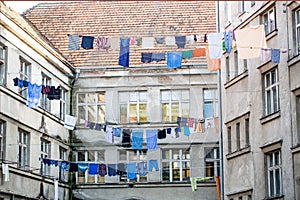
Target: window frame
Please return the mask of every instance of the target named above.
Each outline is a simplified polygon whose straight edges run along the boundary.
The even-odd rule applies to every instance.
[[[228,154],[232,153],[232,131],[231,126],[228,126],[227,129],[227,137],[228,147],[227,145],[228,150]]]
[[[264,98],[264,115],[266,116],[274,113],[280,110],[279,95],[279,90],[278,67],[276,67],[263,74]],[[275,72],[275,79],[276,79],[274,83],[272,83],[272,73]],[[274,93],[273,88],[275,88],[276,92],[275,100],[274,98]],[[270,95],[267,94],[271,93],[270,94]],[[270,106],[269,104],[270,102]]]
[[[177,89],[175,90],[161,90],[160,93],[160,97],[161,103],[160,101],[161,107],[161,121],[164,122],[177,122],[177,117],[184,117],[188,118],[189,117],[190,109],[190,90],[188,89]],[[173,107],[171,107],[175,105],[178,104],[178,116],[174,115],[173,114]],[[188,110],[186,114],[184,113],[184,109],[185,109],[183,105],[186,105]],[[188,98],[182,94],[185,92],[189,93],[188,94]],[[166,105],[166,110],[164,114],[164,111],[164,105]],[[180,95],[176,95],[176,93],[180,93]],[[170,98],[165,98],[167,96]]]
[[[2,160],[5,160],[6,156],[6,122],[0,119],[0,146],[1,144],[0,149],[0,156]]]
[[[105,123],[106,107],[105,92],[103,91],[98,91],[100,92],[88,93],[77,93],[76,97],[77,104],[76,109],[77,107],[78,124],[83,125],[85,121],[85,120],[90,122],[101,123]],[[89,107],[95,108],[94,109],[95,113],[94,114],[94,120],[90,120],[89,117]],[[88,102],[88,99],[89,95],[95,95],[95,98],[93,102]],[[104,119],[99,119],[99,113],[100,115],[98,108],[103,110],[104,113],[102,117]],[[84,102],[79,102],[79,97],[80,95],[84,95]],[[83,113],[85,114],[80,114],[80,107],[84,107],[83,108],[85,112]],[[99,100],[99,95],[102,95],[103,99],[102,101],[101,97]],[[84,115],[84,116],[81,120],[81,115],[82,117]]]
[[[226,82],[229,82],[230,80],[230,63],[229,60],[230,62],[229,56],[226,56]]]
[[[66,161],[68,160],[67,153],[67,149],[63,148],[64,147],[59,146],[59,160],[62,161]],[[60,181],[67,182],[68,180],[68,175],[67,171],[63,170],[60,166],[59,169],[59,179]]]
[[[61,90],[61,93],[60,97],[61,95],[60,102],[60,119],[64,121],[65,120],[65,116],[67,113],[67,108],[68,96],[68,92],[65,88],[61,87],[60,86]]]
[[[29,82],[30,82],[31,78],[31,63],[27,61],[27,60],[22,57],[19,58],[20,66],[19,71],[20,79],[25,80]],[[19,91],[18,89],[19,94],[25,98],[27,98],[27,92],[28,94],[27,88],[19,88]]]
[[[261,17],[262,21],[262,24],[264,24],[265,32],[266,36],[267,35],[271,33],[276,30],[277,25],[276,20],[276,11],[275,6],[270,7],[267,11],[263,13]],[[274,26],[271,26],[272,22],[271,23],[272,18],[271,20],[271,14],[273,11],[274,22]]]
[[[191,169],[191,157],[190,148],[170,148],[166,149],[161,149],[161,153],[162,157],[161,162],[162,167],[161,174],[161,178],[162,182],[186,182],[190,181]],[[173,165],[173,164],[177,162],[179,162],[179,180],[174,180],[173,172],[174,173],[175,173]],[[164,163],[168,163],[169,164],[168,166],[169,168],[167,174],[168,172],[168,180],[164,179]],[[183,163],[188,163],[189,167],[190,168],[185,169],[183,166]],[[167,152],[168,152],[169,158],[164,158],[164,151]],[[183,173],[184,169],[187,176],[187,177],[183,178],[184,174]],[[174,151],[178,151],[178,155],[173,153]],[[184,152],[188,152],[188,154],[186,155],[182,153]],[[177,159],[174,159],[174,156],[177,155]],[[183,154],[184,156],[186,158],[183,158]],[[189,156],[187,159],[187,155]]]
[[[294,45],[296,45],[295,49],[296,48],[297,55],[299,55],[300,53],[300,8],[299,8],[295,10],[294,13],[295,26],[294,29],[295,27],[296,44]]]
[[[148,118],[147,114],[148,110],[147,111],[148,105],[148,95],[147,91],[119,91],[119,119],[120,123],[136,123],[147,122]],[[144,111],[146,115],[144,120],[142,120],[142,113],[141,106],[145,104],[145,111],[143,110]],[[122,106],[126,106],[124,107],[126,110],[126,114],[124,115],[126,119],[123,119],[122,115]],[[135,105],[136,112],[132,114],[131,109],[130,109],[132,105]],[[146,99],[142,99],[142,95],[146,95]],[[131,118],[136,118],[136,120],[132,120]],[[136,96],[136,99],[131,97]]]
[[[48,94],[43,94],[42,92],[40,100],[40,106],[45,110],[49,112],[51,111],[51,101],[47,98]],[[52,85],[51,81],[52,82],[51,78],[46,75],[47,74],[42,73],[42,85],[46,86],[50,86]]]
[[[204,88],[203,91],[203,118],[207,119],[210,118],[218,117],[219,115],[219,110],[218,103],[219,105],[218,98],[218,89],[214,88]],[[205,108],[207,104],[212,104],[212,111],[210,111],[212,114],[212,116],[207,116],[205,109]],[[213,97],[211,98],[206,98],[205,92],[207,91],[211,91],[211,94],[209,96]]]
[[[205,151],[206,153],[204,161],[205,163],[205,177],[209,177],[213,177],[213,180],[215,180],[215,177],[220,175],[220,165],[219,148],[217,147],[215,148],[206,148]],[[207,173],[208,168],[212,167],[206,164],[213,163],[213,175],[211,176]],[[212,158],[208,157],[208,154],[209,156],[211,152],[213,153],[213,157]]]
[[[281,151],[279,150],[274,150],[276,151],[269,152],[265,154],[265,164],[266,176],[266,180],[267,194],[269,198],[281,196],[283,191],[282,188],[282,170]],[[277,185],[277,181],[279,181],[279,191],[277,191],[278,189],[276,183]],[[276,163],[276,153],[278,156],[278,163]],[[277,178],[276,171],[277,169],[279,172],[278,176]],[[271,176],[273,176],[272,180],[271,177]],[[272,182],[271,182],[273,179],[273,185]],[[272,191],[273,188],[273,193]]]
[[[51,145],[50,141],[46,140],[42,138],[41,137],[40,143],[41,141],[41,147],[40,152],[41,150],[41,154],[40,158],[42,159],[47,158],[51,158],[51,154],[50,156],[51,150]],[[40,174],[43,175],[50,175],[50,166],[47,164],[42,163],[41,172]]]
[[[20,128],[18,130],[19,135],[18,144],[19,148],[18,153],[18,167],[20,168],[24,168],[29,167],[30,159],[30,133]]]
[[[4,85],[4,86],[6,85],[7,73],[7,51],[8,47],[1,43],[0,44],[0,85]]]
[[[236,149],[238,152],[241,148],[241,142],[240,139],[241,141],[240,128],[241,130],[240,122],[237,122],[236,125]]]

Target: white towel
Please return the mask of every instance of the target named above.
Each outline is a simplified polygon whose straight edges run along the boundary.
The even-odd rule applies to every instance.
[[[149,48],[147,49],[151,48],[154,48],[154,42],[155,38],[153,37],[143,37],[142,40],[142,48]]]
[[[222,34],[220,33],[211,33],[209,34],[208,35],[208,43],[210,58],[213,59],[221,58],[222,56]]]
[[[65,116],[65,120],[64,127],[70,130],[74,130],[75,125],[76,123],[77,117],[74,117],[66,114]]]
[[[174,36],[166,36],[165,41],[166,45],[168,46],[172,46],[176,45],[175,38]]]
[[[114,50],[119,50],[120,46],[120,38],[113,37],[111,38],[110,39],[111,49]]]

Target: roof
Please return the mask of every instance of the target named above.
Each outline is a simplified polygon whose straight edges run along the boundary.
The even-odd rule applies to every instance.
[[[76,67],[101,67],[118,66],[118,62],[119,50],[100,51],[96,48],[87,50],[82,48],[78,50],[68,50],[68,34],[77,34],[82,36],[105,37],[138,37],[179,36],[198,35],[202,36],[216,31],[215,1],[82,1],[80,2],[66,2],[44,3],[39,4],[23,13],[23,17],[30,21],[53,45],[57,49]],[[175,46],[169,46],[158,44],[152,49],[145,49],[136,45],[130,45],[130,66],[138,65],[142,65],[141,58],[141,52],[163,52],[180,51],[194,49],[202,44],[203,39],[191,45],[186,45],[184,49],[179,49]],[[206,59],[198,57],[186,60],[187,63],[203,63]],[[165,60],[158,63],[163,65]]]

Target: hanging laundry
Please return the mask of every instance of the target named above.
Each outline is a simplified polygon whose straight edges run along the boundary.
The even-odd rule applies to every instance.
[[[204,34],[204,43],[208,42],[207,41],[207,34]]]
[[[165,38],[163,37],[155,37],[155,40],[157,44],[164,44],[165,40]]]
[[[258,26],[240,29],[235,31],[235,35],[237,44],[238,56],[239,59],[246,59],[260,57],[261,52],[261,48],[267,48],[266,40],[265,35],[265,30],[263,25],[258,25]]]
[[[110,41],[110,39],[105,37],[99,37],[101,36],[97,37],[96,42],[96,46],[98,50],[103,50],[108,51],[111,46]]]
[[[269,48],[261,48],[261,60],[262,62],[266,62],[270,60],[271,58],[271,49]]]
[[[280,50],[278,49],[272,49],[271,54],[271,62],[275,63],[279,63],[280,61]]]
[[[176,128],[171,128],[171,137],[174,138],[178,138],[179,136],[180,135],[176,132]]]
[[[49,94],[48,92],[47,98],[50,100],[60,100],[61,96],[61,90],[59,85],[56,89],[55,86],[51,86],[50,89]]]
[[[40,100],[42,85],[36,85],[38,84],[34,83],[35,84],[29,83],[27,95],[27,106],[31,108],[37,108],[39,104]]]
[[[88,168],[88,163],[78,163],[78,170],[79,172],[83,172],[84,173]]]
[[[130,44],[132,45],[136,45],[137,43],[136,38],[135,37],[131,37],[130,40]]]
[[[59,199],[58,196],[58,188],[59,190],[58,184],[58,180],[56,179],[54,179],[54,200],[58,200]]]
[[[28,81],[24,80],[23,81],[23,87],[28,87],[29,83]]]
[[[124,163],[118,163],[117,166],[117,170],[116,174],[120,176],[126,176],[127,174],[126,170],[125,165]]]
[[[151,56],[152,61],[159,62],[165,60],[165,53],[152,53],[152,58]]]
[[[65,117],[64,127],[70,130],[74,130],[74,129],[76,123],[77,117],[74,117],[66,114]]]
[[[110,38],[111,49],[115,51],[118,50],[119,50],[120,44],[120,38],[119,38],[114,37]]]
[[[212,33],[208,34],[208,43],[209,53],[209,57],[212,59],[217,59],[222,57],[222,34],[220,33]]]
[[[165,139],[166,137],[166,133],[165,129],[161,130],[158,130],[158,134],[157,138],[160,139]]]
[[[190,45],[194,44],[194,40],[193,36],[186,36],[186,43],[188,44],[192,44]]]
[[[116,176],[116,164],[108,164],[108,168],[107,166],[108,170],[108,176]]]
[[[195,119],[193,118],[188,118],[188,127],[193,128],[194,127]]]
[[[95,130],[101,131],[102,127],[102,124],[96,123],[95,126]]]
[[[120,128],[115,128],[114,126],[113,131],[113,133],[115,137],[121,137],[122,129]]]
[[[206,59],[208,67],[208,69],[210,72],[214,72],[215,71],[220,70],[221,63],[221,59],[220,58],[216,59],[211,59],[209,55],[209,51],[210,51],[208,47],[206,45],[205,49],[206,55]]]
[[[182,51],[182,59],[188,59],[192,58],[193,54],[193,50],[188,50],[186,51]]]
[[[5,182],[9,181],[9,165],[4,163],[2,163],[2,173],[4,176],[4,180]]]
[[[202,131],[202,123],[198,122],[196,126],[196,131],[197,133],[201,133]]]
[[[94,37],[90,36],[82,36],[82,40],[81,47],[85,49],[93,49]]]
[[[148,172],[147,163],[148,162],[143,161],[141,162],[139,162],[138,165],[138,174],[141,176],[146,176]]]
[[[209,180],[210,180],[214,177],[190,177],[191,187],[192,187],[192,191],[196,191],[197,189],[197,182],[203,182]]]
[[[214,123],[216,131],[216,134],[220,133],[219,132],[219,117],[214,117]]]
[[[235,32],[236,31],[232,31],[232,40],[235,41],[236,41]]]
[[[188,126],[183,126],[184,130],[185,131],[183,131],[185,136],[189,136],[190,134],[190,130]]]
[[[15,77],[13,80],[14,84],[14,86],[18,86],[19,78]]]
[[[166,130],[167,134],[171,134],[171,130],[173,130],[171,128],[167,128]]]
[[[137,46],[142,46],[142,39],[143,38],[140,37],[136,38]]]
[[[215,128],[214,119],[215,118],[206,118],[205,121],[205,129],[211,128]]]
[[[130,129],[123,129],[122,140],[122,147],[131,147],[131,133]]]
[[[186,36],[175,36],[175,41],[178,48],[184,48],[186,43]]]
[[[76,163],[71,162],[70,165],[69,172],[78,172],[78,164]]]
[[[107,175],[106,164],[102,163],[99,164],[99,170],[98,168],[99,174],[102,178],[103,177],[106,175]]]
[[[105,129],[106,133],[106,138],[107,142],[112,143],[114,143],[114,138],[112,126],[108,126],[110,125],[106,126],[106,131]]]
[[[65,171],[69,171],[70,169],[70,163],[67,161],[61,161],[61,169]]]
[[[167,67],[170,68],[181,68],[182,64],[182,52],[168,52],[167,55]]]
[[[130,179],[134,179],[138,176],[135,175],[137,174],[136,167],[136,162],[132,162],[134,163],[127,163],[127,178]]]
[[[199,57],[206,56],[205,49],[206,48],[197,48],[193,50],[193,57]]]
[[[149,150],[153,150],[157,149],[157,130],[153,129],[151,130],[146,130],[146,135],[147,147]]]
[[[22,79],[18,79],[18,86],[21,90],[23,87],[23,80]]]
[[[102,127],[104,132],[106,132],[106,127],[108,127],[104,124]]]
[[[124,67],[129,67],[129,41],[130,43],[129,38],[120,38],[120,52],[119,57],[118,64]]]
[[[154,171],[152,170],[155,169],[155,171],[159,171],[158,162],[157,160],[149,160],[149,167],[148,171],[150,172]]]
[[[175,46],[176,42],[175,44],[175,37],[173,36],[167,36],[165,39],[166,46]]]
[[[132,130],[132,149],[142,149],[143,145],[143,130]]]
[[[225,49],[227,54],[230,55],[230,54],[232,47],[232,32],[230,31],[227,32],[229,33],[224,32],[224,37]]]
[[[50,86],[48,86],[42,85],[42,89],[41,93],[44,94],[48,94],[50,91]]]
[[[141,55],[141,62],[145,63],[149,63],[152,62],[152,53],[148,53],[142,52]]]
[[[142,48],[148,49],[152,48],[150,49],[154,48],[154,37],[143,37],[142,40]]]
[[[197,35],[194,35],[194,41],[197,42]]]
[[[94,129],[95,127],[95,123],[91,122],[89,122],[89,127],[90,129]]]
[[[75,35],[69,34],[68,37],[69,37],[68,50],[79,50],[79,43],[80,37],[79,35]]]
[[[85,128],[89,127],[89,123],[86,119],[84,122],[84,126]]]
[[[97,175],[98,173],[99,168],[99,164],[97,163],[89,163],[89,165],[88,170],[89,168],[88,174],[93,175]]]

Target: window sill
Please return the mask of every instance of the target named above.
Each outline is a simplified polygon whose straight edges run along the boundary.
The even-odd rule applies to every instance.
[[[248,70],[245,70],[245,71],[237,76],[230,80],[226,83],[224,85],[225,89],[226,89],[233,85],[244,78],[248,76]]]
[[[229,160],[245,154],[251,152],[251,146],[246,146],[248,147],[245,147],[239,150],[226,155],[227,160]]]
[[[277,28],[275,29],[269,33],[267,34],[266,34],[265,38],[266,36],[266,41],[267,41],[274,37],[278,34],[278,29]]]
[[[292,147],[291,146],[291,150],[292,154],[299,153],[300,151],[300,145],[298,142],[298,144]]]
[[[283,200],[284,199],[284,195],[278,195],[280,196],[272,197],[267,197],[263,199],[265,200]]]
[[[264,124],[273,120],[280,117],[280,111],[280,110],[273,113],[266,116],[264,116],[261,118],[260,119],[261,124]]]
[[[292,66],[299,62],[300,60],[300,54],[296,54],[298,55],[295,55],[287,61],[287,63],[288,67]]]

